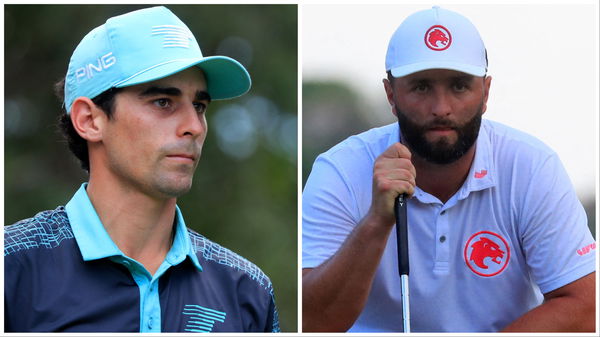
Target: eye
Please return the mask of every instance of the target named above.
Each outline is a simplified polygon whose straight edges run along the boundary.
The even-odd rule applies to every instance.
[[[161,108],[166,108],[170,107],[171,103],[171,102],[169,99],[165,98],[161,98],[153,101],[153,104],[158,107]]]
[[[425,83],[419,83],[413,87],[413,91],[417,93],[424,93],[428,91],[429,87],[429,85]]]
[[[455,82],[453,85],[453,90],[457,92],[463,92],[469,89],[468,84],[462,81],[458,82]]]
[[[199,102],[193,104],[197,112],[203,114],[201,113],[205,113],[207,109],[207,105],[203,103]]]

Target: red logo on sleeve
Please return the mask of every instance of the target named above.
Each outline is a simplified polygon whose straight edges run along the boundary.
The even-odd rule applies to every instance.
[[[451,45],[452,41],[452,37],[448,29],[443,26],[439,25],[434,25],[428,29],[425,35],[425,43],[427,47],[433,50],[437,51],[441,51],[447,49]]]
[[[481,231],[472,235],[467,242],[464,249],[464,258],[467,265],[471,271],[478,275],[486,277],[494,276],[500,273],[507,267],[510,257],[510,247],[504,238],[497,234],[489,231]]]
[[[578,255],[582,256],[587,254],[596,249],[596,242],[593,243],[588,245],[583,247],[583,248],[577,250]]]
[[[487,170],[482,170],[478,172],[475,172],[474,177],[475,175],[475,178],[479,179],[485,177],[487,174]]]

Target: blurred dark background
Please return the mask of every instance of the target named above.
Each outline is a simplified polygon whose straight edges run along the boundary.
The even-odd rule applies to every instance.
[[[383,86],[381,90],[381,101],[372,105],[364,93],[355,89],[349,83],[339,80],[316,80],[304,78],[302,84],[302,116],[303,120],[302,127],[302,184],[303,188],[311,171],[314,161],[318,155],[326,151],[338,143],[351,136],[365,131],[371,128],[397,122],[385,97]],[[596,213],[595,206],[596,202],[595,195],[584,195],[578,194],[579,198],[587,214],[588,225],[595,239],[596,237]],[[381,73],[383,78],[386,73]]]
[[[204,55],[227,55],[240,61],[250,72],[253,84],[249,93],[235,100],[211,102],[207,115],[209,131],[191,192],[178,200],[188,226],[257,264],[273,281],[282,331],[297,332],[297,70],[297,5],[172,5],[167,6],[194,32]],[[67,147],[56,127],[61,104],[53,95],[53,83],[65,75],[71,54],[83,36],[110,17],[149,6],[101,5],[5,5],[4,9],[5,55],[5,114],[4,118],[5,150],[5,225],[34,215],[38,212],[66,204],[87,176]]]

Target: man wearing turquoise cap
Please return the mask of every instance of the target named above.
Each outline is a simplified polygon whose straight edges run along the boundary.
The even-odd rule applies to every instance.
[[[251,83],[249,74],[239,62],[224,56],[204,57],[192,33],[172,12],[163,7],[152,7],[111,18],[85,36],[72,55],[64,81],[59,85],[65,109],[61,124],[72,151],[89,173],[89,178],[66,205],[5,227],[5,332],[273,332],[280,331],[270,279],[254,264],[186,227],[182,213],[176,204],[177,198],[189,191],[207,131],[205,112],[211,100],[234,98],[248,92]]]

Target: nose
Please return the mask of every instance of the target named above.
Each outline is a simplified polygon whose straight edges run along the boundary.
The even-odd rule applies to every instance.
[[[182,137],[190,136],[191,137],[196,138],[206,133],[207,127],[205,116],[203,113],[198,113],[192,103],[188,103],[185,107],[182,112],[179,127],[178,135]]]
[[[438,117],[442,117],[450,115],[452,111],[452,99],[451,95],[444,90],[438,90],[434,96],[432,104],[431,109],[432,114]]]

